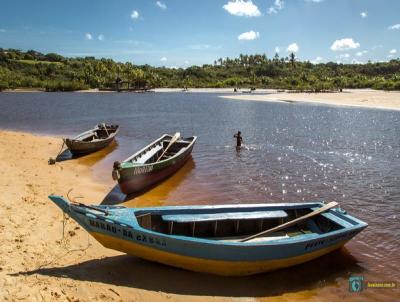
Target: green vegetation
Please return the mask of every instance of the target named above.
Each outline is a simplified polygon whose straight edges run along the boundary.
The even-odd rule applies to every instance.
[[[138,65],[116,62],[110,59],[97,59],[93,57],[77,58],[67,58],[54,53],[44,54],[32,50],[25,52],[14,49],[0,49],[0,89],[31,88],[40,88],[47,91],[71,91],[91,88],[110,89],[128,88],[133,89],[145,89],[159,87],[240,87],[288,89],[303,91],[314,91],[337,90],[344,88],[369,88],[389,90],[400,90],[400,58],[388,62],[357,64],[339,64],[331,62],[323,64],[313,64],[307,61],[303,62],[297,60],[294,54],[285,58],[279,57],[277,53],[271,60],[264,55],[241,55],[237,58],[218,59],[212,64],[175,69],[163,67],[152,67],[148,65]]]

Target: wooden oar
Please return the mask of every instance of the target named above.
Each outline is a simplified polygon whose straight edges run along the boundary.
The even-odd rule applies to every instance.
[[[308,219],[312,217],[322,213],[338,205],[338,203],[336,202],[330,202],[322,207],[307,214],[285,223],[267,230],[261,232],[250,236],[240,240],[237,241],[240,242],[245,242],[252,239],[281,230],[298,223]]]
[[[180,138],[180,133],[178,132],[171,138],[170,142],[161,155],[157,160],[156,162],[159,162],[160,160],[171,146]]]
[[[108,131],[105,123],[102,123],[102,125],[104,128],[106,132],[108,138],[109,135],[109,132]]]

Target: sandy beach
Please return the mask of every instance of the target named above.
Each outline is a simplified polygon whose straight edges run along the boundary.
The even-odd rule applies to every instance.
[[[94,181],[91,176],[90,168],[86,163],[90,158],[66,161],[51,166],[47,164],[48,158],[58,153],[60,146],[60,139],[10,131],[0,131],[0,182],[1,186],[0,201],[0,269],[0,301],[162,301],[171,299],[171,295],[160,291],[156,287],[163,282],[174,282],[170,280],[160,280],[166,274],[146,276],[146,262],[106,249],[99,244],[74,222],[67,219],[63,236],[63,216],[60,210],[48,200],[47,196],[51,193],[66,195],[69,189],[74,188],[69,196],[83,196],[76,201],[87,203],[99,203],[111,187]],[[187,295],[175,295],[174,300],[187,301]],[[136,272],[127,271],[127,267],[136,267]]]
[[[330,105],[331,106],[344,106],[359,107],[383,109],[394,110],[400,110],[400,91],[390,92],[377,90],[363,89],[350,89],[348,90],[344,90],[340,93],[304,93],[282,92],[275,92],[267,94],[245,94],[221,96],[223,98],[239,100],[264,101],[271,102],[287,102],[285,103],[301,102]]]

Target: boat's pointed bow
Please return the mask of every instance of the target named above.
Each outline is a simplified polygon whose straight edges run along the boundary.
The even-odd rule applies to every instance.
[[[61,208],[63,212],[68,213],[70,212],[70,202],[63,197],[62,196],[52,195],[48,195],[49,199],[53,201],[57,206]]]

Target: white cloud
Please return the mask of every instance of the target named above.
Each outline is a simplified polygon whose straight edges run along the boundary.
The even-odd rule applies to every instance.
[[[391,26],[388,27],[389,30],[396,30],[400,29],[400,22],[399,24],[395,24]]]
[[[6,31],[5,29],[1,28],[0,27],[0,32],[3,33],[7,32]]]
[[[269,14],[277,14],[280,9],[281,11],[284,7],[284,1],[282,0],[275,0],[274,3],[274,5],[269,8],[267,12]]]
[[[163,62],[167,61],[167,58],[166,57],[163,57],[159,60]]]
[[[98,40],[100,41],[104,41],[105,38],[103,34],[99,34],[101,35],[98,35]]]
[[[139,12],[137,10],[133,10],[131,14],[131,18],[134,19],[138,19],[139,17]]]
[[[252,30],[251,31],[245,32],[243,33],[238,36],[238,40],[254,40],[258,38],[259,38],[260,35],[259,32],[256,32]]]
[[[392,49],[388,52],[391,54],[396,54],[397,52],[397,50],[396,49]]]
[[[85,36],[86,39],[89,40],[93,40],[93,36],[89,33],[86,33]]]
[[[338,40],[337,40],[332,44],[331,49],[331,50],[336,51],[341,51],[351,49],[355,49],[361,46],[360,45],[360,44],[356,42],[351,38],[346,38]]]
[[[168,8],[167,7],[166,4],[159,1],[156,1],[156,4],[159,8],[164,10]]]
[[[189,65],[190,63],[187,59],[184,63],[185,65]]]
[[[235,1],[230,1],[222,7],[231,14],[236,16],[240,16],[253,17],[261,16],[261,13],[258,8],[251,0],[247,1],[239,0],[233,0]]]
[[[337,58],[341,59],[345,59],[345,60],[349,58],[350,56],[350,54],[346,53],[344,54],[342,54],[337,57]]]
[[[280,48],[279,47],[275,47],[275,52],[278,53],[280,52]]]
[[[369,52],[365,50],[361,51],[360,51],[355,54],[360,57]]]
[[[368,14],[368,12],[361,12],[360,15],[362,18],[367,18]]]
[[[316,3],[320,3],[324,1],[325,0],[305,0],[305,2]]]
[[[286,50],[287,52],[291,52],[295,53],[299,51],[299,45],[298,47],[297,43],[293,43],[289,45]]]
[[[280,10],[284,8],[284,1],[282,0],[275,0],[274,4],[276,8]]]
[[[322,62],[323,58],[319,56],[316,58],[317,59],[311,61],[311,63],[316,64],[318,64]]]
[[[362,62],[357,60],[358,59],[352,59],[351,62],[353,64],[362,64]]]

